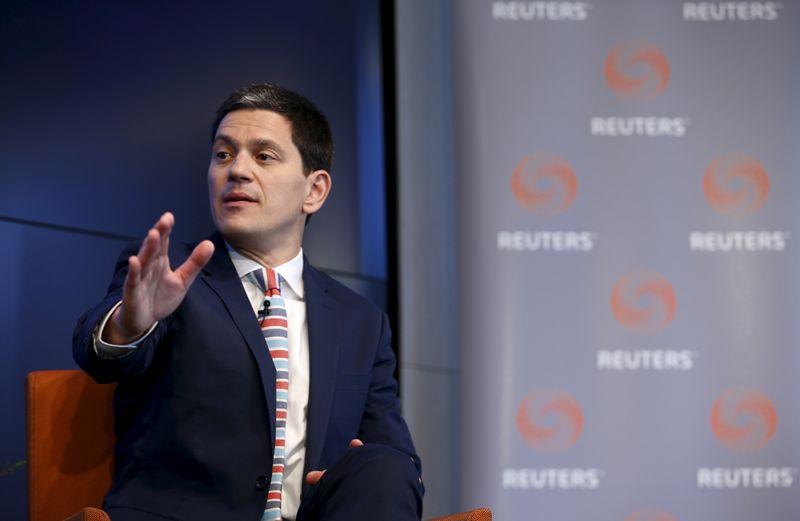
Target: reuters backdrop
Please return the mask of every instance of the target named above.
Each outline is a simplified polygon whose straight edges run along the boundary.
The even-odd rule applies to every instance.
[[[795,244],[800,172],[800,6],[794,2],[603,1],[591,2],[453,2],[454,101],[459,215],[462,370],[462,499],[466,505],[490,504],[499,520],[740,521],[800,519],[800,348],[800,263]]]

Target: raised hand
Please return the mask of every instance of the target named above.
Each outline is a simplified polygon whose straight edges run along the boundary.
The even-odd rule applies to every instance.
[[[168,255],[169,239],[175,220],[171,212],[165,212],[148,232],[137,254],[128,258],[128,272],[124,282],[122,304],[115,312],[107,323],[103,333],[103,340],[113,344],[128,344],[141,336],[156,322],[171,314],[180,304],[197,275],[213,255],[215,245],[210,241],[206,240],[197,245],[187,260],[179,267],[173,271],[170,267]]]

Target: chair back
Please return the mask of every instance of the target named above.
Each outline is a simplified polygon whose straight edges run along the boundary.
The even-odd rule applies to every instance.
[[[29,504],[29,521],[60,521],[85,507],[101,505],[103,497],[111,484],[113,465],[114,434],[113,427],[112,400],[115,384],[98,384],[80,370],[53,370],[29,372],[26,383]]]

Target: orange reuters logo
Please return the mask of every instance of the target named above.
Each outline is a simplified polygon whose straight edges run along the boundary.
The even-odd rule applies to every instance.
[[[750,452],[759,450],[772,438],[776,430],[778,420],[776,411],[771,401],[762,392],[751,390],[737,390],[731,389],[722,393],[713,404],[710,417],[711,427],[716,438],[729,449],[741,452]]]
[[[630,273],[620,278],[613,287],[610,300],[610,306],[615,317],[620,324],[628,329],[645,333],[654,333],[662,330],[673,320],[676,310],[676,296],[672,286],[663,276],[654,272],[642,271]]]
[[[678,521],[677,518],[667,511],[657,508],[651,508],[649,509],[645,509],[634,512],[625,518],[625,521]]]
[[[516,421],[518,431],[525,442],[534,449],[541,452],[562,452],[567,450],[577,441],[583,429],[584,420],[581,408],[577,401],[564,391],[554,390],[535,390],[526,395],[521,402],[518,411]]]
[[[769,193],[770,181],[766,171],[762,165],[752,157],[737,155],[731,156],[722,156],[714,158],[706,169],[703,179],[703,187],[704,193],[711,207],[724,214],[733,215],[743,215],[756,212],[764,205]]]
[[[568,209],[577,195],[577,179],[571,166],[562,158],[548,153],[536,153],[525,157],[514,170],[512,175],[511,186],[513,194],[520,205],[529,211],[546,216],[558,214]]]
[[[614,47],[606,57],[604,65],[604,72],[607,83],[611,90],[621,98],[632,99],[651,99],[662,93],[668,85],[671,70],[666,56],[654,45],[644,42],[624,42]]]

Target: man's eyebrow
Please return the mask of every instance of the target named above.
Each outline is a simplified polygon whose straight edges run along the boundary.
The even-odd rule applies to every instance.
[[[283,148],[278,143],[273,140],[269,139],[265,139],[254,139],[249,142],[251,148],[258,148],[265,147],[270,148],[274,150],[281,156],[285,156],[285,152]]]
[[[221,141],[234,147],[238,147],[239,144],[237,140],[230,136],[223,134],[218,134],[214,139],[214,143]]]
[[[251,148],[256,148],[267,147],[275,150],[279,155],[284,156],[285,154],[285,150],[278,143],[273,140],[264,138],[258,138],[249,141],[248,143]],[[221,141],[234,147],[235,148],[239,148],[240,144],[236,139],[225,134],[219,134],[214,138],[214,143]]]

